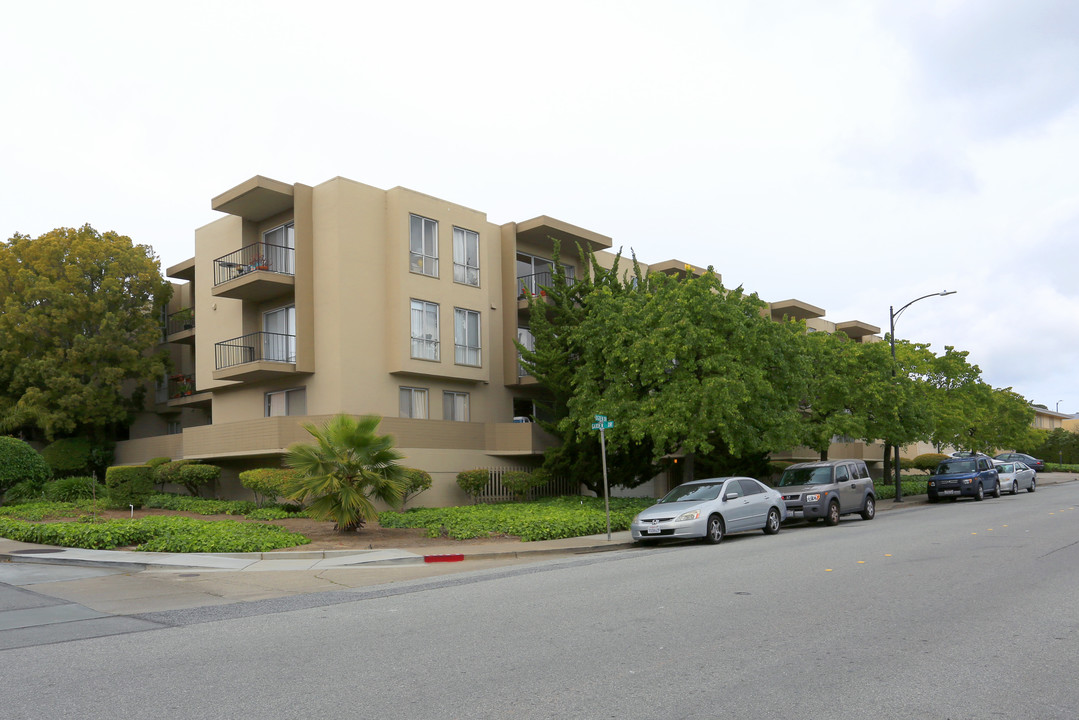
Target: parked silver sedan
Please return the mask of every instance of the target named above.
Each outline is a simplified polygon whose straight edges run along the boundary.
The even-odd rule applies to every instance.
[[[1001,491],[1015,495],[1022,489],[1032,492],[1036,491],[1036,471],[1020,461],[1009,462],[994,461],[999,477]]]
[[[725,477],[692,481],[677,486],[655,504],[638,514],[630,524],[633,540],[644,543],[667,539],[703,538],[711,544],[719,543],[726,534],[760,529],[766,534],[778,533],[787,512],[781,494],[752,478],[744,477]]]

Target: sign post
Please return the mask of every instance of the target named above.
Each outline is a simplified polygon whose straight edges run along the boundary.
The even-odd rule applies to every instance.
[[[603,472],[604,494],[608,541],[612,541],[609,505],[609,494],[606,461],[605,440],[605,430],[614,427],[614,421],[608,421],[607,416],[598,414],[594,416],[595,421],[591,427],[600,430],[602,467]]]

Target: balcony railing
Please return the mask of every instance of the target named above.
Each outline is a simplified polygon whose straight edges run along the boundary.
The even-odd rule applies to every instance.
[[[243,364],[264,361],[290,363],[296,363],[296,335],[266,332],[256,332],[215,344],[215,355],[216,369],[219,370]]]
[[[548,271],[542,272],[524,276],[518,276],[517,280],[518,294],[518,299],[522,299],[529,295],[545,294],[543,289],[549,287],[553,284],[552,277],[552,272]],[[573,277],[567,277],[566,280],[567,285],[572,286],[575,281]]]
[[[263,271],[289,275],[295,275],[294,262],[295,250],[291,248],[262,242],[258,242],[214,260],[214,285],[220,285],[250,272]]]
[[[183,331],[195,329],[195,316],[193,308],[186,308],[168,315],[166,321],[166,334],[169,335]]]

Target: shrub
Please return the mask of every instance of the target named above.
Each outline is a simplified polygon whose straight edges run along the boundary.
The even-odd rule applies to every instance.
[[[54,502],[72,502],[83,499],[91,499],[99,496],[103,497],[107,494],[106,489],[99,486],[95,478],[88,476],[73,476],[57,479],[44,484],[44,496],[46,500]]]
[[[212,465],[204,465],[194,460],[180,460],[164,463],[153,469],[153,480],[160,484],[174,484],[185,488],[192,497],[198,497],[200,488],[204,485],[211,483],[220,476],[220,467]]]
[[[460,488],[473,499],[474,503],[478,497],[486,488],[489,482],[490,474],[488,470],[484,469],[473,469],[459,472],[456,477],[456,481]]]
[[[39,453],[24,441],[8,436],[0,436],[0,493],[4,493],[17,483],[26,481],[40,485],[50,478],[51,472],[49,466]]]
[[[46,446],[40,453],[51,468],[53,477],[58,478],[89,475],[92,471],[90,465],[90,460],[93,447],[90,440],[86,438],[63,438],[55,441]]]
[[[117,466],[108,468],[106,472],[106,482],[108,497],[108,506],[114,508],[124,508],[132,504],[135,508],[141,508],[153,491],[153,470],[144,464],[136,466]]]
[[[927,453],[916,456],[912,461],[911,468],[930,473],[938,466],[941,461],[948,458],[948,456],[940,453]]]
[[[254,493],[257,505],[261,507],[268,503],[274,503],[279,496],[285,495],[287,483],[294,482],[298,476],[297,470],[283,468],[257,468],[239,473],[240,484]]]
[[[161,465],[166,463],[171,462],[171,458],[167,457],[155,457],[146,462],[145,464],[150,467],[155,469]]]
[[[4,501],[9,504],[14,504],[38,501],[44,500],[44,482],[27,480],[15,484],[4,493]]]
[[[256,509],[255,503],[248,501],[238,501],[207,499],[167,493],[157,493],[148,497],[145,502],[145,507],[197,513],[205,515],[225,514],[230,515],[246,515]]]
[[[502,474],[501,482],[504,487],[511,492],[518,501],[522,501],[526,499],[529,493],[533,488],[546,483],[547,479],[541,475],[537,476],[530,472],[526,471],[512,471],[507,471]]]
[[[401,502],[402,508],[411,499],[417,495],[431,488],[433,483],[430,474],[423,470],[412,468],[403,468],[405,484]]]

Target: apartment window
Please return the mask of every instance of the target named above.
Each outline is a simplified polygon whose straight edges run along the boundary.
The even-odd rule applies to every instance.
[[[516,256],[517,261],[518,295],[531,294],[538,294],[543,287],[552,285],[553,281],[554,264],[552,260],[520,252]],[[571,284],[575,277],[575,270],[573,266],[563,265],[567,282]]]
[[[480,316],[479,312],[455,307],[454,326],[455,350],[455,364],[481,366],[480,332]]]
[[[265,393],[265,417],[288,416],[299,416],[306,415],[306,391],[304,387]]]
[[[399,389],[399,413],[401,418],[428,419],[428,389],[402,386]]]
[[[518,341],[527,351],[535,351],[535,339],[528,327],[518,327],[517,334]],[[521,353],[518,351],[518,377],[523,377],[529,375],[528,371],[524,367],[521,363]]]
[[[443,396],[444,405],[443,410],[443,419],[447,420],[469,422],[469,393],[444,391]]]
[[[296,314],[294,304],[285,307],[263,312],[262,359],[266,360],[292,363],[296,363]]]
[[[262,261],[270,270],[288,274],[294,274],[293,262],[295,243],[295,231],[293,221],[263,232],[263,242],[267,246],[261,249]]]
[[[411,358],[440,361],[439,340],[439,333],[438,304],[420,300],[411,300]]]
[[[455,227],[453,227],[453,246],[454,282],[475,286],[479,287],[479,236],[476,232]]]
[[[437,221],[412,214],[410,218],[410,271],[438,278]]]
[[[180,434],[183,432],[182,423],[179,421],[167,421],[166,428],[166,434],[172,435],[173,434]]]

